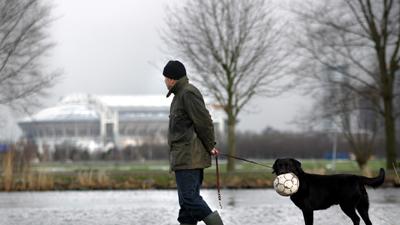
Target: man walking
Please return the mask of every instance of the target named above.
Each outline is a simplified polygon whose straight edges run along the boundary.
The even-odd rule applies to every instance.
[[[163,74],[165,78],[165,83],[169,91],[167,97],[173,93],[174,97],[171,104],[170,111],[168,141],[170,152],[170,169],[175,172],[180,207],[178,219],[181,225],[195,225],[199,221],[203,221],[208,225],[224,225],[217,211],[212,212],[207,204],[200,195],[200,189],[203,179],[203,169],[211,166],[211,155],[219,155],[218,150],[214,148],[215,144],[214,130],[212,120],[204,102],[203,97],[197,88],[189,83],[184,65],[178,61],[169,61],[164,68]]]

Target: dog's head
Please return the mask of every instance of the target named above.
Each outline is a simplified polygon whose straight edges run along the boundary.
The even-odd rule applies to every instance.
[[[273,173],[276,173],[274,174],[279,175],[292,172],[298,176],[304,172],[301,167],[301,163],[298,161],[294,159],[290,158],[283,158],[281,159],[276,159],[273,165]]]

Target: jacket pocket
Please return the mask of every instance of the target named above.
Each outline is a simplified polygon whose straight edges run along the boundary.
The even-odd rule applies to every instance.
[[[192,154],[192,166],[198,168],[205,168],[210,166],[211,164],[211,156],[209,152],[206,149],[203,144],[197,136],[195,136],[194,140],[193,140],[191,148]]]
[[[190,167],[191,159],[190,143],[183,143],[181,144],[174,144],[171,149],[170,156],[171,169],[173,170],[181,168],[186,168]]]

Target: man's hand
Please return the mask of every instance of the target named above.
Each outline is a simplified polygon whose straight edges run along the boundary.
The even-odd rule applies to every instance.
[[[219,150],[215,148],[213,148],[210,152],[212,156],[218,156],[219,154]]]

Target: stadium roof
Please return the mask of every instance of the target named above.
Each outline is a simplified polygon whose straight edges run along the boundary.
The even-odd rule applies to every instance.
[[[98,96],[98,99],[106,105],[110,107],[117,107],[115,108],[122,107],[169,107],[172,99],[172,97],[168,98],[167,99],[165,95],[134,95],[130,96]]]
[[[42,110],[35,114],[31,116],[26,117],[19,122],[33,122],[37,121],[44,122],[69,121],[88,121],[99,120],[99,113],[95,109],[85,105],[61,105],[49,108]]]
[[[101,113],[110,111],[110,108],[151,109],[168,109],[172,98],[166,98],[165,95],[146,95],[124,96],[99,96],[87,94],[72,94],[62,98],[56,106],[44,109],[33,115],[24,118],[19,122],[45,122],[68,121],[88,121],[99,120]]]

